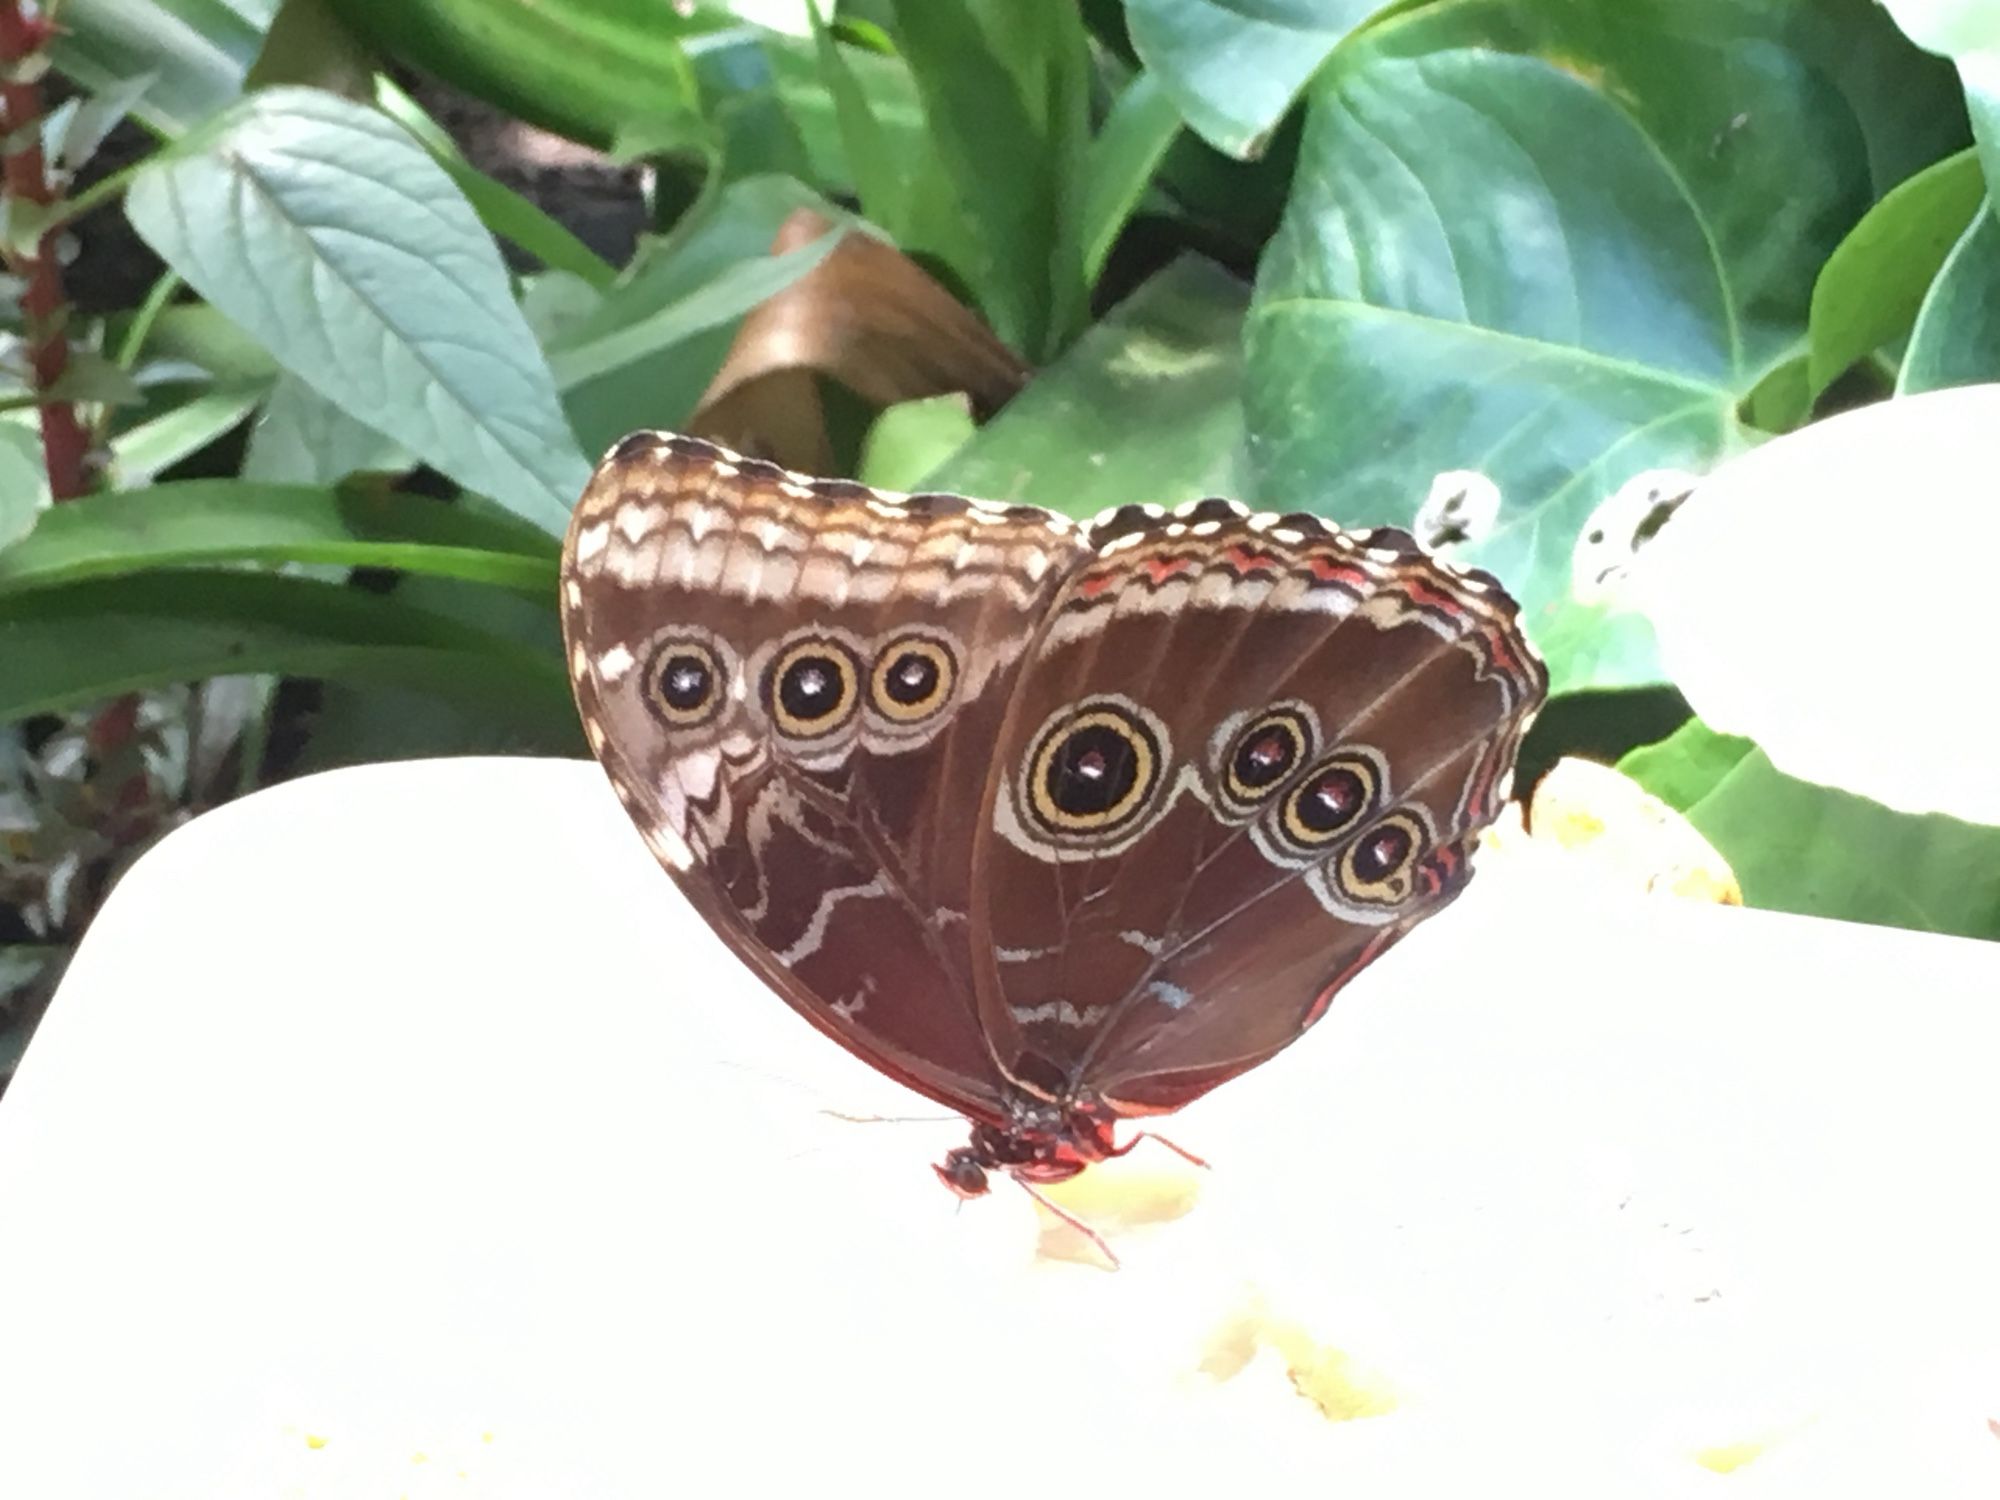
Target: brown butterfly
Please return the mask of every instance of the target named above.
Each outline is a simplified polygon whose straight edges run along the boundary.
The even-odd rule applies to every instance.
[[[1340,987],[1465,886],[1474,842],[1507,796],[1514,757],[1547,680],[1498,581],[1434,561],[1400,530],[1346,532],[1312,516],[1253,514],[1228,501],[1116,509],[1085,525],[1036,508],[801,477],[688,437],[640,432],[609,452],[576,508],[563,559],[561,619],[587,739],[642,834],[694,906],[752,970],[823,1032],[891,1077],[971,1118],[972,1138],[935,1169],[963,1197],[983,1193],[995,1168],[1034,1187],[1120,1153],[1114,1123],[1172,1111],[1279,1052],[1319,1019]]]

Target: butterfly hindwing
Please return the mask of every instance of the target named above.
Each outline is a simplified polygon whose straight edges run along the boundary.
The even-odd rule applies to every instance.
[[[1511,604],[1490,578],[1443,569],[1399,532],[1347,533],[1308,517],[1252,516],[1213,500],[1165,518],[1132,511],[1099,523],[1094,556],[1064,585],[1022,674],[1000,746],[978,858],[986,897],[975,913],[975,947],[989,955],[980,1008],[994,1051],[1017,1085],[1048,1097],[1093,1097],[1120,1115],[1170,1110],[1271,1055],[1301,1034],[1344,981],[1457,892],[1468,875],[1470,841],[1497,809],[1520,736],[1545,687],[1541,669],[1520,643]]]

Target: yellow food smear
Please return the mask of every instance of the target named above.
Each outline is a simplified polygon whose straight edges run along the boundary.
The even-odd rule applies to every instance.
[[[1168,1159],[1162,1163],[1135,1164],[1126,1160],[1098,1164],[1071,1180],[1039,1189],[1053,1201],[1111,1242],[1124,1231],[1170,1222],[1191,1212],[1199,1196],[1203,1170],[1148,1142],[1141,1150],[1157,1150]],[[1041,1227],[1037,1254],[1043,1259],[1099,1264],[1102,1255],[1081,1232],[1038,1203]]]
[[[1267,1308],[1249,1307],[1218,1329],[1210,1339],[1200,1366],[1201,1372],[1220,1382],[1235,1378],[1250,1366],[1259,1347],[1269,1347],[1281,1358],[1293,1387],[1316,1406],[1328,1421],[1344,1421],[1389,1414],[1400,1407],[1402,1397],[1385,1374],[1365,1365],[1346,1352],[1317,1339],[1298,1323],[1271,1315]]]
[[[1747,1465],[1763,1454],[1770,1446],[1767,1441],[1759,1439],[1714,1446],[1697,1451],[1694,1456],[1696,1464],[1713,1472],[1725,1474]]]
[[[328,1439],[321,1435],[307,1433],[304,1438],[308,1447],[315,1450],[325,1448]]]

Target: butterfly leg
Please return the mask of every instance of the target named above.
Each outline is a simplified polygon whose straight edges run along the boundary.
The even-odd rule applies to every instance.
[[[1165,1137],[1150,1131],[1140,1131],[1124,1144],[1110,1151],[1110,1157],[1116,1158],[1125,1156],[1142,1142],[1150,1140],[1165,1147],[1193,1165],[1208,1170],[1211,1165],[1208,1161]]]
[[[1107,1264],[1107,1269],[1114,1271],[1121,1269],[1122,1262],[1101,1234],[1087,1223],[1055,1202],[1028,1180],[1017,1175],[1015,1179],[1034,1201],[1087,1240],[1099,1253]]]

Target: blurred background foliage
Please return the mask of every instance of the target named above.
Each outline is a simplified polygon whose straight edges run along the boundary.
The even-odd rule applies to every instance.
[[[0,435],[0,1078],[94,906],[138,850],[191,813],[281,777],[364,759],[465,752],[582,754],[552,610],[558,537],[596,453],[634,427],[692,430],[815,472],[1035,502],[1069,514],[1218,493],[1358,524],[1397,523],[1506,581],[1552,669],[1555,694],[1523,766],[1530,779],[1568,752],[1616,762],[1697,826],[1737,871],[1750,904],[2000,937],[2000,830],[1798,780],[1690,715],[1644,613],[1603,582],[1662,525],[1672,498],[1646,476],[1689,474],[1844,408],[2000,375],[2000,242],[1989,195],[2000,174],[2000,32],[1973,7],[1866,0],[545,0],[541,0],[66,0],[8,56],[43,91],[36,120],[9,117],[10,334]],[[45,413],[58,402],[77,413],[90,447],[82,484],[57,482]],[[24,193],[12,167],[32,142],[47,192]],[[64,281],[61,308],[32,305],[37,268]],[[37,362],[54,338],[68,347],[59,380]]]

